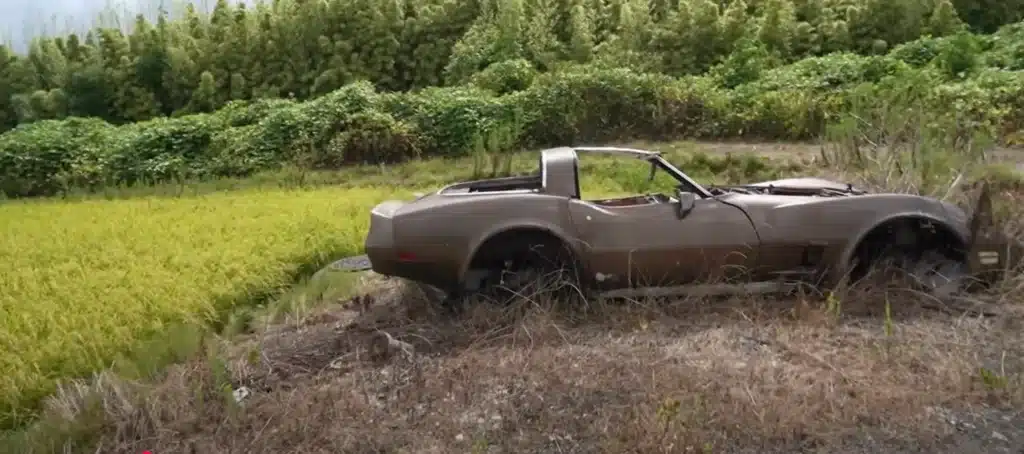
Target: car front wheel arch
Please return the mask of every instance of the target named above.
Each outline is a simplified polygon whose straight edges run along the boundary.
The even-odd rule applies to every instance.
[[[939,285],[934,274],[945,274],[941,278],[952,280],[962,280],[967,278],[967,260],[968,246],[963,238],[950,226],[940,221],[921,216],[910,215],[897,217],[883,221],[868,231],[853,249],[848,265],[849,277],[852,282],[860,281],[874,270],[884,266],[895,266],[910,274],[917,281],[929,280],[930,284],[924,285],[935,291]]]

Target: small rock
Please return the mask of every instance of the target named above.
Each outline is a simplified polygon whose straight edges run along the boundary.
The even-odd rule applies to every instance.
[[[411,344],[397,340],[388,333],[383,331],[378,330],[371,336],[368,348],[371,358],[378,360],[385,360],[390,358],[397,354],[401,354],[408,359],[412,359],[415,354],[414,348]]]
[[[455,438],[457,442],[461,442],[465,440],[465,436],[461,433],[457,435],[456,436]]]
[[[251,390],[247,387],[243,387],[233,390],[233,396],[236,403],[240,403],[252,394]]]
[[[993,430],[992,437],[993,438],[1000,441],[1007,442],[1009,441],[1007,437],[999,432]]]

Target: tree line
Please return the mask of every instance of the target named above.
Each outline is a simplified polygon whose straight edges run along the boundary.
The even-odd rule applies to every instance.
[[[432,86],[462,84],[494,62],[524,59],[543,72],[569,64],[622,66],[675,76],[700,74],[726,59],[745,40],[756,40],[778,65],[839,51],[882,55],[895,45],[926,35],[943,36],[968,28],[986,31],[1024,16],[1024,0],[646,0],[275,0],[250,6],[219,0],[208,16],[189,5],[179,18],[162,13],[152,22],[139,15],[128,32],[113,28],[94,29],[86,34],[35,39],[26,55],[18,55],[0,44],[0,132],[34,121],[70,117],[94,117],[116,124],[216,110],[231,101],[276,98],[308,99],[321,96],[357,80],[367,80],[381,91],[406,91]]]

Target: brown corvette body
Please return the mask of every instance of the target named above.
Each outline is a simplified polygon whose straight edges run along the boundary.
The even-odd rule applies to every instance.
[[[388,201],[373,207],[365,248],[374,272],[409,279],[450,291],[476,287],[473,263],[482,248],[502,248],[502,243],[487,240],[512,237],[518,233],[549,236],[571,250],[587,286],[606,293],[633,289],[676,288],[712,282],[772,283],[787,280],[833,284],[853,270],[858,258],[868,257],[886,244],[917,243],[928,232],[934,245],[973,276],[991,276],[1019,260],[1008,239],[986,227],[986,208],[980,208],[972,219],[956,205],[931,198],[899,193],[867,193],[847,185],[814,178],[799,178],[720,188],[702,186],[653,151],[601,147],[542,150],[537,175],[457,183],[410,202]],[[610,200],[583,200],[580,195],[578,153],[609,153],[650,162],[653,171],[667,172],[680,182],[676,194],[650,194]]]

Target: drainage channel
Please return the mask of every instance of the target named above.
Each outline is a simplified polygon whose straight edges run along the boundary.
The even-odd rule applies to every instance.
[[[353,256],[340,259],[329,264],[312,275],[312,279],[316,279],[327,273],[336,272],[356,272],[370,270],[371,266],[369,259],[366,255],[361,255],[357,256]]]

